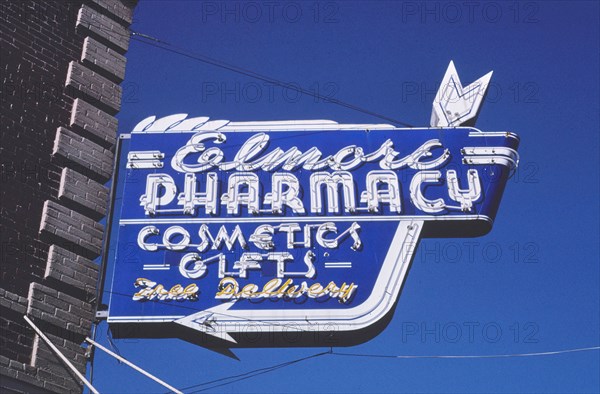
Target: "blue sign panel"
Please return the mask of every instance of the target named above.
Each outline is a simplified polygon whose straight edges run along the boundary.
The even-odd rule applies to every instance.
[[[208,122],[206,118],[184,119],[178,116],[143,121],[131,135],[128,150],[122,153],[125,169],[117,177],[123,188],[108,321],[112,327],[130,324],[147,327],[149,335],[168,336],[202,335],[207,341],[227,341],[231,347],[265,345],[254,333],[288,334],[296,332],[330,333],[350,343],[367,340],[371,329],[385,323],[396,302],[420,236],[478,236],[490,231],[506,181],[518,162],[516,135],[504,132],[485,133],[472,128],[397,129],[387,125],[343,125],[327,121],[260,122],[256,123]],[[160,333],[149,328],[169,326],[178,334]],[[320,341],[316,336],[303,343],[313,345]]]

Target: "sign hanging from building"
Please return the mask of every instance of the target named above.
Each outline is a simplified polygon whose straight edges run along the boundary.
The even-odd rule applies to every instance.
[[[491,229],[507,179],[517,164],[518,137],[508,132],[482,132],[474,128],[446,127],[400,129],[384,124],[340,124],[330,121],[226,122],[178,114],[158,119],[151,117],[139,123],[128,137],[127,148],[121,151],[122,169],[118,175],[120,207],[108,321],[117,336],[181,337],[195,342],[243,346],[345,345],[363,342],[378,333],[390,319],[420,237],[454,237],[483,235]]]

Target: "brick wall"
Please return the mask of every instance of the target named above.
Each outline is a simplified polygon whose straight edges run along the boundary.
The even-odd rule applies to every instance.
[[[12,1],[0,2],[1,120],[0,243],[0,392],[81,392],[82,386],[24,321],[23,315],[27,314],[83,373],[86,369],[85,350],[80,346],[90,331],[94,316],[98,265],[92,261],[100,255],[104,228],[98,222],[106,214],[108,191],[104,184],[112,176],[113,154],[117,130],[116,114],[120,108],[122,90],[120,86],[125,74],[125,53],[129,44],[129,32],[135,0]]]

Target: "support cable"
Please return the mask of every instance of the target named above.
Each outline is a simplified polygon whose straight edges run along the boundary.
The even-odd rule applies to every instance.
[[[562,354],[600,350],[600,346],[593,346],[591,347],[568,349],[553,351],[526,353],[498,354],[492,355],[390,355],[374,354],[342,353],[333,351],[332,346],[328,351],[286,362],[269,367],[262,368],[239,374],[229,376],[197,384],[183,388],[183,390],[196,389],[193,393],[212,389],[213,388],[231,384],[260,375],[265,374],[302,361],[325,355],[353,357],[384,358],[407,359],[478,359],[504,358],[527,357],[536,357],[558,355]],[[210,387],[200,387],[211,385]],[[215,385],[212,384],[219,383]]]
[[[90,390],[94,394],[100,394],[92,385],[70,361],[62,353],[36,325],[25,315],[24,316],[25,321],[32,327],[39,337],[43,339],[44,341],[54,352],[63,362]]]
[[[288,83],[230,64],[182,49],[178,48],[171,44],[148,35],[132,31],[132,39],[141,43],[151,46],[192,59],[221,68],[287,89],[291,89],[308,96],[341,106],[359,112],[402,126],[409,127],[415,127],[405,122],[375,112],[344,101],[321,95],[293,84]]]
[[[562,350],[541,352],[525,353],[502,354],[480,355],[393,355],[371,354],[345,353],[333,352],[332,355],[339,356],[359,357],[376,358],[416,359],[479,359],[502,358],[529,357],[546,356],[589,351],[600,350],[600,346],[591,347],[568,349]]]
[[[223,62],[219,60],[202,55],[193,53],[170,43],[149,35],[131,30],[128,35],[116,33],[123,37],[131,38],[138,42],[180,55],[208,64],[275,85],[287,89],[291,89],[314,98],[338,105],[396,124],[411,128],[416,126],[375,112],[344,101],[324,96],[306,89],[266,76],[244,68]],[[111,31],[102,26],[91,24],[90,25],[115,35],[115,31]]]
[[[191,391],[190,394],[200,392],[235,383],[236,382],[252,378],[256,376],[264,374],[307,360],[330,354],[329,352],[322,352],[320,353],[314,354],[290,361],[284,362],[273,366],[256,369],[251,371],[206,382],[183,388],[185,390],[196,389],[195,391]],[[202,386],[206,386],[208,385],[212,385],[209,387],[199,388]]]
[[[182,392],[153,375],[129,361],[108,349],[103,346],[97,342],[89,338],[84,339],[92,345],[105,352],[116,359],[126,364],[135,370],[163,386],[175,393],[179,394],[183,394]]]

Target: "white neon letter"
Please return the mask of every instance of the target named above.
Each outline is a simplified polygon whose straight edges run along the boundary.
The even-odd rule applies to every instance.
[[[186,145],[178,149],[171,161],[171,165],[174,170],[181,172],[201,172],[212,168],[223,160],[223,153],[219,148],[213,147],[206,150],[203,141],[214,139],[216,143],[222,143],[227,139],[222,133],[215,131],[203,131],[193,135]],[[187,164],[183,162],[188,154],[203,152],[197,160],[197,164]]]
[[[227,206],[227,210],[228,214],[238,214],[240,210],[240,205],[243,204],[247,205],[250,213],[258,214],[260,209],[259,190],[260,185],[258,177],[256,174],[248,172],[230,174],[228,185],[228,192],[222,195],[222,204]],[[243,187],[247,187],[247,191],[243,192],[239,191]]]
[[[298,179],[293,175],[289,173],[274,173],[272,176],[272,192],[266,194],[265,196],[264,203],[272,206],[273,213],[279,214],[283,212],[283,206],[286,205],[291,208],[294,213],[299,213],[304,214],[305,210],[302,201],[298,196],[300,192],[300,185]],[[288,187],[284,192],[284,185]]]
[[[421,186],[424,183],[439,183],[441,176],[441,171],[420,171],[412,178],[410,186],[410,195],[412,203],[420,210],[427,213],[435,213],[443,211],[445,209],[446,205],[443,199],[430,200],[424,197],[422,193]]]
[[[310,176],[311,204],[311,213],[321,213],[323,205],[322,202],[322,185],[325,185],[327,190],[328,213],[335,213],[339,212],[338,199],[339,201],[339,185],[341,185],[344,198],[344,212],[354,212],[356,208],[355,201],[355,194],[353,178],[350,172],[344,171],[336,171],[332,173],[324,172],[316,172]]]
[[[265,224],[266,225],[261,225],[257,227],[253,234],[250,236],[249,241],[253,243],[257,247],[261,249],[267,250],[274,249],[274,244],[272,240],[274,232],[273,226]]]
[[[462,211],[469,211],[473,208],[473,203],[478,201],[481,196],[481,185],[477,170],[471,168],[468,172],[468,180],[469,188],[466,190],[459,188],[458,178],[455,170],[448,170],[446,174],[448,190],[450,198],[456,202],[460,203]]]
[[[157,211],[157,207],[168,205],[175,197],[177,190],[175,183],[172,177],[167,174],[151,174],[147,176],[147,180],[145,194],[140,197],[140,205],[144,207],[146,215],[154,215]],[[161,190],[163,194],[159,196]]]
[[[433,169],[444,164],[450,156],[449,150],[444,148],[442,155],[433,160],[426,162],[419,162],[420,158],[429,157],[433,155],[430,151],[430,149],[444,147],[438,139],[433,139],[425,142],[411,154],[399,160],[394,161],[394,159],[399,153],[395,151],[390,147],[385,157],[380,163],[380,167],[384,169],[399,169],[407,166],[414,169],[423,170]]]
[[[179,194],[178,199],[178,205],[183,205],[184,209],[184,214],[195,215],[195,210],[196,206],[204,205],[206,214],[217,214],[217,196],[218,178],[217,173],[212,172],[207,174],[206,179],[206,192],[197,192],[196,183],[196,177],[194,173],[186,173],[185,175],[184,192]]]
[[[305,247],[311,247],[310,246],[305,246],[305,242],[301,242],[295,243],[295,237],[294,233],[301,230],[300,224],[294,223],[285,223],[278,226],[279,231],[287,233],[287,249],[293,249],[297,245],[301,245]]]
[[[260,270],[261,268],[260,261],[262,261],[262,255],[258,253],[243,253],[239,261],[236,261],[233,266],[234,269],[238,269],[240,271],[237,273],[223,273],[225,274],[233,276],[235,275],[241,278],[247,278],[247,270],[251,269]]]
[[[188,232],[183,227],[179,226],[172,226],[165,231],[163,235],[163,243],[165,247],[169,250],[180,251],[185,249],[189,245],[190,241],[190,236]],[[182,239],[177,242],[171,242],[171,238],[177,235],[181,235]]]
[[[154,226],[147,226],[142,228],[138,234],[137,241],[138,245],[142,250],[151,251],[155,251],[158,249],[158,245],[155,243],[147,243],[146,240],[149,236],[154,235],[158,235],[160,230]]]
[[[380,203],[389,203],[391,213],[392,212],[401,213],[401,202],[400,187],[396,173],[392,171],[376,170],[368,173],[366,179],[366,190],[361,195],[361,203],[367,203],[369,212],[378,212]],[[387,184],[387,190],[380,190],[378,186],[380,183]]]

